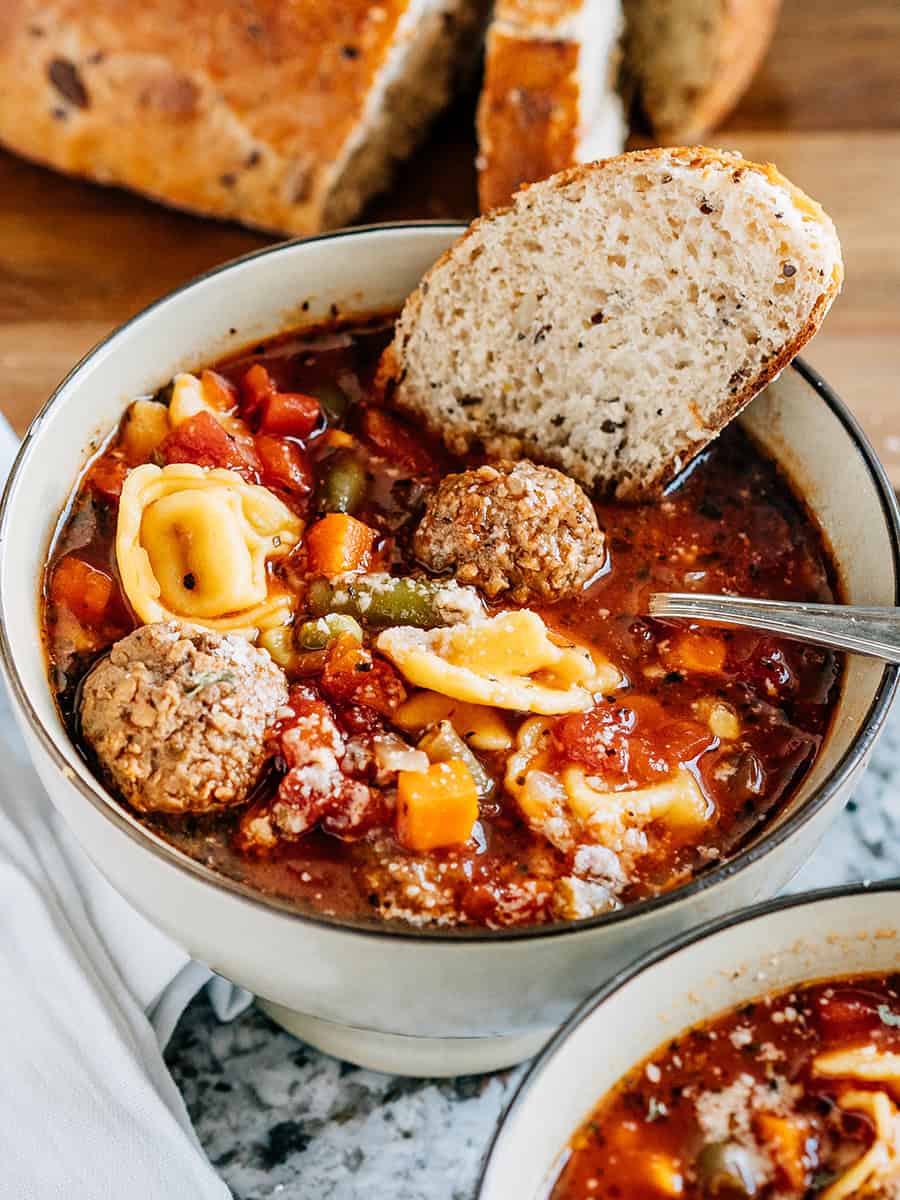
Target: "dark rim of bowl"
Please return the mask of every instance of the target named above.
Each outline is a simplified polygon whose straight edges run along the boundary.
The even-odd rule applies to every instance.
[[[564,1043],[593,1013],[623,987],[647,970],[687,948],[717,934],[785,909],[800,908],[849,897],[883,893],[900,894],[900,877],[872,883],[851,883],[772,899],[707,922],[698,928],[681,933],[646,952],[617,973],[579,1005],[534,1059],[503,1111],[483,1158],[474,1200],[481,1200],[492,1164],[511,1120],[540,1082],[541,1075]],[[536,1186],[543,1186],[548,1180],[536,1180]]]
[[[873,701],[851,745],[813,796],[778,826],[716,868],[671,891],[595,917],[544,926],[492,930],[461,928],[451,932],[383,923],[376,928],[366,921],[300,911],[295,903],[270,895],[210,868],[180,850],[142,824],[93,778],[89,784],[78,772],[74,772],[30,702],[17,669],[3,610],[5,585],[0,576],[0,664],[16,704],[51,761],[88,802],[140,846],[173,867],[239,899],[296,920],[370,938],[425,940],[463,946],[482,941],[496,942],[570,936],[652,915],[662,909],[681,905],[733,877],[797,833],[833,797],[868,753],[885,719],[900,679],[900,667],[886,664]],[[103,354],[115,339],[185,291],[257,259],[278,255],[302,245],[397,231],[443,230],[460,234],[466,227],[462,222],[434,220],[365,225],[266,246],[206,271],[143,309],[91,349],[65,377],[30,424],[12,466],[0,502],[0,565],[10,513],[10,500],[22,466],[41,427],[60,396],[92,361]],[[884,470],[861,427],[834,391],[801,359],[790,364],[818,394],[842,424],[857,454],[861,457],[878,494],[890,538],[895,585],[895,603],[900,604],[900,510]]]

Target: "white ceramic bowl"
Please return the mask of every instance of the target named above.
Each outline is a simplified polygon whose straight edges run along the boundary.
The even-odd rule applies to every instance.
[[[878,886],[841,888],[764,904],[677,940],[650,954],[610,982],[577,1011],[534,1063],[508,1108],[486,1160],[477,1200],[545,1200],[558,1174],[562,1149],[608,1090],[636,1064],[689,1027],[771,992],[783,991],[808,982],[867,973],[889,974],[900,969],[900,881]]]
[[[898,671],[858,657],[850,662],[833,727],[817,761],[786,811],[740,854],[679,890],[619,913],[539,931],[419,933],[387,925],[375,929],[300,914],[213,873],[149,832],[97,783],[65,732],[48,685],[39,624],[38,583],[51,535],[87,453],[114,425],[131,397],[154,390],[173,375],[266,336],[328,315],[335,303],[343,314],[397,308],[427,268],[461,231],[458,225],[425,223],[361,229],[268,248],[211,272],[150,307],[101,344],[65,380],[29,429],[8,484],[0,517],[0,654],[34,763],[52,798],[96,863],[120,893],[196,957],[265,998],[269,1013],[310,1042],[364,1065],[412,1073],[455,1073],[491,1069],[533,1055],[585,995],[638,954],[679,932],[776,892],[808,856],[847,796],[881,726],[897,684]],[[898,515],[892,493],[870,448],[841,403],[808,368],[796,366],[754,402],[743,421],[796,482],[829,537],[849,601],[893,605],[899,589]]]

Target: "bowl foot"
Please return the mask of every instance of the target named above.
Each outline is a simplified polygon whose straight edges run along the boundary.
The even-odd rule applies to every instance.
[[[447,1077],[488,1072],[513,1066],[536,1054],[553,1033],[553,1029],[511,1036],[440,1038],[418,1037],[386,1033],[347,1026],[304,1014],[261,998],[257,1002],[262,1011],[285,1030],[319,1050],[364,1068],[386,1073],[420,1077]]]

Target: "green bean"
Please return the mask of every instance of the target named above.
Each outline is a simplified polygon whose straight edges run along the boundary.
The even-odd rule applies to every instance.
[[[468,768],[474,780],[479,799],[483,801],[491,798],[496,788],[496,782],[466,743],[458,734],[449,720],[443,720],[424,734],[417,744],[417,749],[424,751],[432,763],[446,762],[452,760],[462,760]]]
[[[361,643],[363,639],[363,632],[359,624],[352,616],[338,613],[328,613],[327,615],[302,623],[296,633],[296,643],[303,650],[321,650],[337,637],[349,635]]]
[[[441,589],[440,584],[403,577],[392,578],[387,576],[359,576],[350,582],[334,585],[322,580],[315,581],[309,589],[308,602],[314,615],[323,615],[328,611],[346,613],[354,616],[364,624],[376,627],[407,625],[428,629],[445,624],[436,602]]]
[[[308,389],[310,394],[318,400],[330,425],[340,424],[350,404],[350,400],[346,392],[337,384],[329,382],[324,382]]]
[[[337,451],[323,464],[324,472],[319,481],[316,493],[316,508],[319,513],[354,513],[364,501],[368,485],[368,480],[364,466],[352,452]]]

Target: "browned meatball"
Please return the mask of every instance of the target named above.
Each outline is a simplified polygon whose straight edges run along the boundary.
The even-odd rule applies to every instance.
[[[606,543],[590,500],[573,480],[553,469],[526,461],[501,461],[443,479],[430,500],[414,538],[414,550],[419,559],[434,572],[454,571],[459,582],[477,586],[490,598],[508,590],[517,603],[536,597],[550,601],[575,593],[602,567]]]
[[[178,813],[215,811],[242,803],[257,782],[266,758],[265,733],[288,696],[285,675],[266,653],[235,634],[227,636],[172,621],[143,626],[119,641],[85,679],[81,703],[81,729],[108,779],[128,802],[141,811]]]

